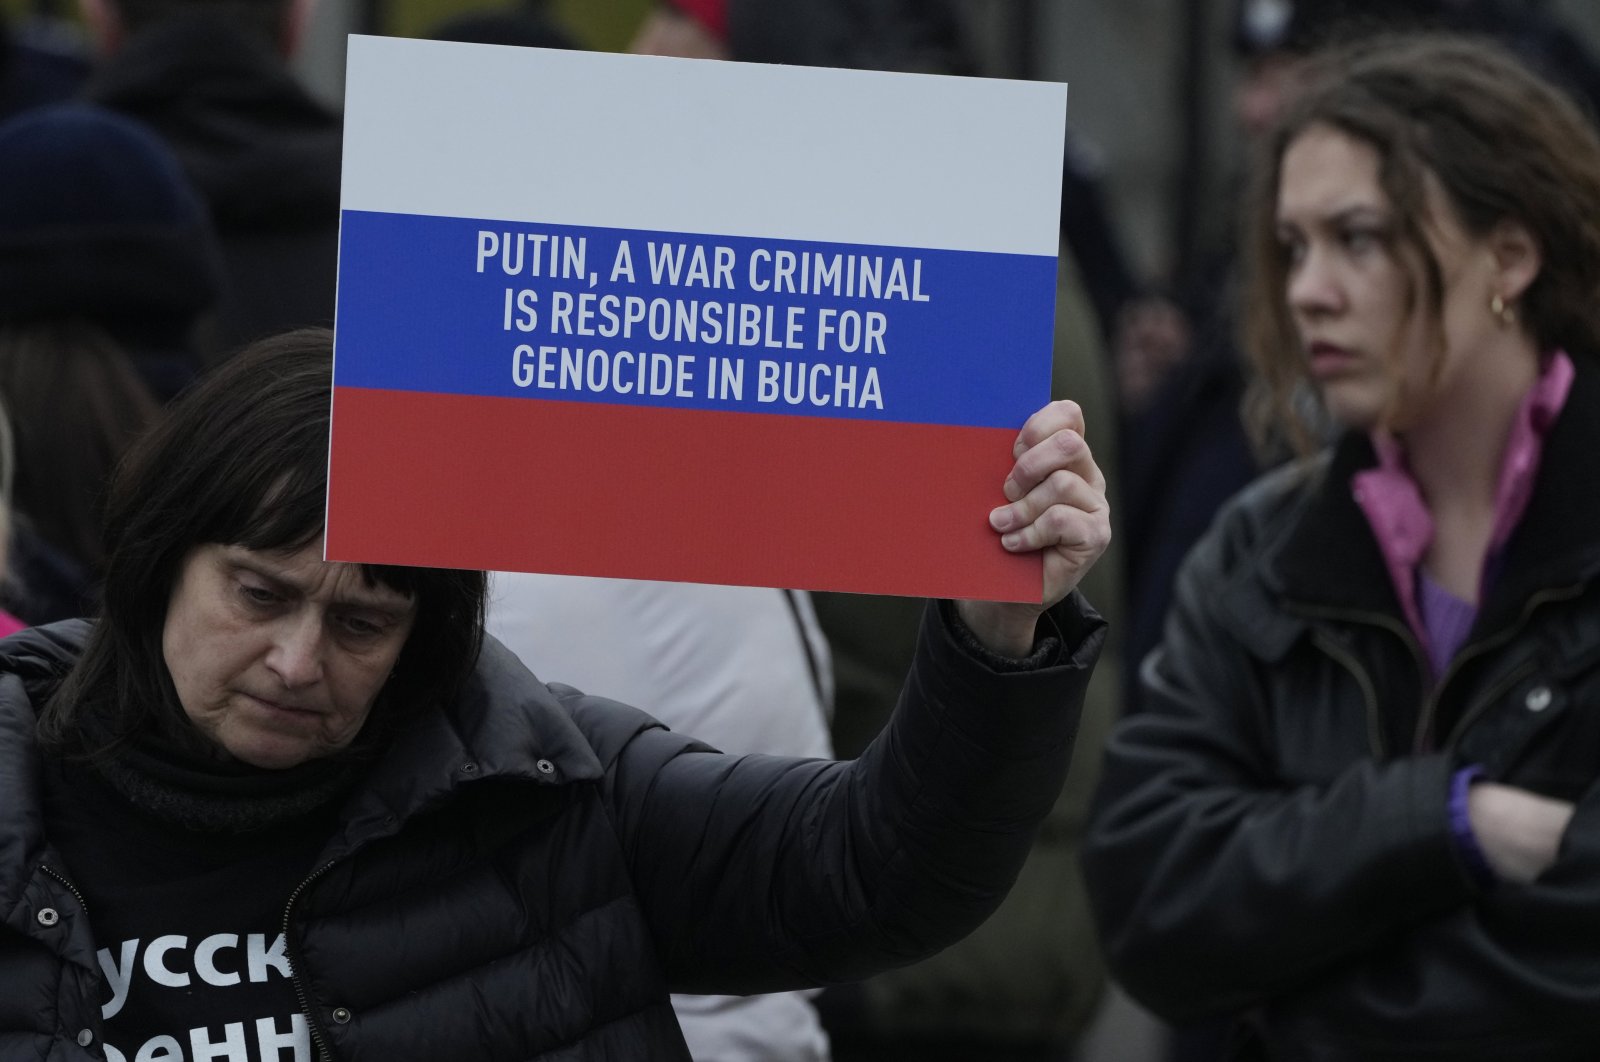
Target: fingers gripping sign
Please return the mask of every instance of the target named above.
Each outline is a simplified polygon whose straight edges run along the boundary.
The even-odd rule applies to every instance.
[[[1014,553],[1041,552],[1043,561],[1043,590],[1041,604],[960,601],[961,618],[979,639],[992,650],[1011,656],[1026,656],[1033,644],[1035,623],[1042,612],[1067,597],[1109,545],[1111,533],[1104,478],[1087,443],[1082,411],[1074,401],[1057,401],[1034,413],[1021,429],[1013,449],[1015,464],[1001,487],[1007,502],[989,512],[989,525],[999,534],[1002,547]]]

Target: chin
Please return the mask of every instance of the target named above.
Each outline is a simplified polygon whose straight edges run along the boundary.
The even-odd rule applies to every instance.
[[[1331,419],[1341,427],[1350,430],[1369,431],[1383,424],[1386,408],[1385,402],[1379,397],[1344,393],[1336,386],[1323,389],[1322,396],[1324,405]]]
[[[241,740],[224,743],[223,747],[234,759],[254,767],[270,770],[284,770],[298,766],[318,757],[322,752],[303,743],[265,740]]]

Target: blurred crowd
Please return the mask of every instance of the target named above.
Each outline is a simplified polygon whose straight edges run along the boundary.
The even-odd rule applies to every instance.
[[[1556,852],[1514,865],[1478,808],[1503,789],[1567,809],[1501,801],[1516,838],[1571,821],[1600,770],[1600,727],[1574,722],[1537,739],[1506,723],[1473,746],[1471,724],[1510,697],[1534,712],[1581,686],[1600,640],[1585,628],[1591,572],[1581,564],[1553,591],[1539,562],[1587,550],[1587,510],[1546,485],[1580,441],[1560,434],[1590,393],[1581,303],[1600,320],[1600,283],[1584,246],[1522,200],[1559,203],[1571,228],[1600,226],[1577,176],[1527,168],[1500,197],[1485,155],[1534,158],[1600,112],[1600,62],[1544,5],[1513,0],[1236,0],[1228,21],[1240,146],[1220,241],[1184,277],[1139,275],[1090,149],[1070,127],[1064,160],[1054,386],[1081,405],[1116,507],[1117,544],[1083,588],[1115,632],[1086,707],[1070,778],[1007,902],[976,934],[933,959],[856,984],[766,997],[675,997],[690,1048],[701,1062],[1470,1057],[1468,1038],[1500,1058],[1589,1058],[1600,998],[1600,938],[1580,887],[1551,898],[1529,895]],[[5,531],[0,634],[96,611],[101,501],[109,471],[174,396],[247,342],[300,326],[333,324],[342,120],[290,71],[311,15],[311,0],[85,0],[73,32],[14,14],[0,36],[0,521]],[[911,661],[921,603],[891,598],[498,573],[488,629],[539,674],[634,703],[727,752],[853,758],[882,730]],[[978,76],[970,15],[957,0],[658,0],[630,45],[643,54]],[[550,9],[530,1],[441,23],[437,39],[550,48],[586,46]],[[1386,256],[1399,309],[1438,326],[1390,348],[1339,323],[1378,297],[1364,253]],[[1157,1046],[1089,1039],[1113,984],[1147,1007]],[[1405,385],[1367,407],[1343,392],[1363,343],[1385,351]],[[1511,396],[1509,408],[1457,380],[1466,355],[1514,340],[1523,375],[1477,373]],[[1361,64],[1395,32],[1453,35],[1467,51],[1431,46]],[[1563,750],[1519,782],[1516,742],[1550,742]],[[1510,142],[1510,132],[1565,106],[1579,123]],[[1493,923],[1522,918],[1556,927],[1526,946]],[[1528,481],[1497,479],[1501,456],[1522,439]],[[1472,318],[1453,295],[1493,265]],[[1452,493],[1487,463],[1488,504]],[[1285,512],[1335,490],[1308,530]],[[1473,425],[1492,440],[1479,465],[1461,464]],[[1395,89],[1408,62],[1445,87]],[[1442,232],[1493,260],[1446,254]],[[1574,309],[1547,293],[1571,271]],[[1411,348],[1443,352],[1407,377]],[[1483,1020],[1448,1027],[1464,999]],[[1467,908],[1497,886],[1501,905]],[[1535,557],[1525,540],[1551,522]]]

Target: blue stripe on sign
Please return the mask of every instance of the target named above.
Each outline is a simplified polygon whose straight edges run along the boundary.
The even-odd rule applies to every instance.
[[[1049,397],[1056,263],[1052,257],[746,238],[344,211],[340,247],[336,384],[431,393],[533,398],[1014,429]]]

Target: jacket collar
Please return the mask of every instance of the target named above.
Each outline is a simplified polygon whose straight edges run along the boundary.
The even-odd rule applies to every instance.
[[[503,646],[486,635],[479,662],[464,692],[449,709],[431,712],[397,734],[391,746],[341,812],[342,832],[330,842],[324,857],[333,859],[376,837],[395,832],[406,818],[445,800],[459,786],[482,779],[511,779],[549,785],[598,780],[603,775],[599,760],[561,703]],[[37,710],[78,658],[91,626],[77,620],[19,632],[0,647],[0,808],[8,809],[0,817],[0,919],[7,918],[45,850],[39,754],[35,737]]]
[[[323,855],[331,860],[370,840],[393,833],[404,820],[444,801],[461,785],[489,779],[514,780],[550,786],[598,780],[603,774],[600,762],[582,733],[554,695],[504,646],[486,634],[480,660],[466,688],[448,711],[432,711],[399,733],[366,782],[348,802],[340,817],[343,829]]]
[[[1573,356],[1577,371],[1566,405],[1546,437],[1543,458],[1524,517],[1507,544],[1502,572],[1479,613],[1480,630],[1514,620],[1527,599],[1542,589],[1589,578],[1600,568],[1600,492],[1582,488],[1600,446],[1600,377],[1585,356]],[[1354,474],[1376,464],[1377,458],[1365,433],[1345,433],[1293,523],[1265,560],[1267,582],[1276,592],[1301,606],[1402,615],[1372,530],[1350,491]]]

